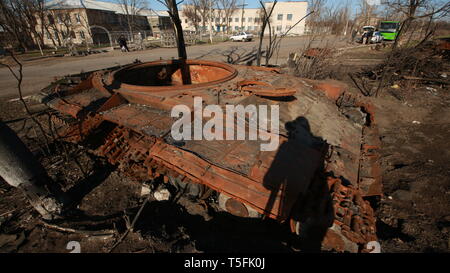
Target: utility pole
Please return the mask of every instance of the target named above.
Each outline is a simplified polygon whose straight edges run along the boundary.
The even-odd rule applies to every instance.
[[[245,0],[242,0],[241,9],[242,7],[241,22],[241,28],[240,26],[241,31],[245,30],[243,28],[244,12],[244,7],[248,5],[245,3]]]

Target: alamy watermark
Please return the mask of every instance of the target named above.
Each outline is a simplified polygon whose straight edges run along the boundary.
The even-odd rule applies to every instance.
[[[81,253],[81,246],[79,242],[77,241],[69,241],[66,246],[67,251],[68,250],[71,250],[70,253]]]
[[[177,141],[190,140],[259,140],[267,143],[261,143],[260,148],[261,151],[273,151],[277,149],[279,142],[279,105],[245,105],[225,105],[223,109],[220,105],[211,105],[203,106],[203,99],[200,97],[194,97],[194,103],[193,112],[187,105],[177,105],[172,108],[171,116],[179,119],[172,125],[171,132],[172,138]],[[207,121],[203,124],[204,118],[212,118]]]

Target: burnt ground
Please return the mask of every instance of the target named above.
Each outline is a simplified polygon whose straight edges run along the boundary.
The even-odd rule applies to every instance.
[[[450,94],[448,86],[431,82],[421,82],[397,79],[392,81],[377,97],[370,97],[376,108],[376,118],[382,143],[381,155],[384,195],[375,205],[377,220],[377,233],[383,252],[449,252],[450,248],[450,145],[448,141],[450,134]],[[384,48],[379,51],[364,48],[345,52],[340,58],[338,68],[331,69],[332,77],[346,82],[354,92],[360,93],[348,75],[359,71],[375,71],[377,66],[384,60],[388,53]],[[433,72],[437,75],[445,75],[440,79],[448,79],[450,67],[443,58],[436,58],[436,68],[426,68],[427,72]],[[401,68],[398,74],[405,72]]]
[[[448,141],[450,134],[450,95],[447,87],[429,83],[399,82],[395,88],[388,88],[377,97],[372,99],[377,109],[377,120],[382,140],[382,160],[384,195],[378,202],[374,202],[377,218],[377,231],[383,252],[449,252],[450,214],[450,146]],[[81,199],[70,221],[57,222],[54,226],[46,225],[31,208],[21,193],[0,180],[0,252],[70,252],[66,247],[69,241],[79,241],[83,252],[109,252],[125,231],[128,222],[132,221],[147,196],[141,196],[142,184],[126,177],[98,158],[91,155],[81,147],[57,142],[47,149],[32,121],[27,119],[20,102],[9,97],[0,100],[0,118],[16,131],[37,156],[52,177],[63,188]],[[206,204],[194,202],[182,197],[177,203],[150,201],[144,208],[134,229],[112,252],[287,252],[298,251],[293,245],[287,227],[270,221],[244,220],[217,211]],[[330,76],[348,83],[353,92],[359,92],[352,84],[347,74],[372,66],[382,61],[386,52],[364,48],[345,52],[330,70]],[[33,112],[39,113],[39,120],[44,124],[49,121],[44,108],[27,99]],[[82,231],[87,229],[96,233],[86,235]]]
[[[402,102],[384,96],[377,101],[379,106],[381,133],[383,145],[382,154],[383,180],[385,196],[377,210],[379,238],[382,240],[385,250],[396,252],[448,252],[450,248],[449,234],[450,230],[450,170],[449,166],[450,150],[448,139],[450,134],[450,95],[447,89],[442,89],[438,86],[427,85],[414,88],[406,88],[395,92],[404,92]],[[387,113],[397,113],[397,115],[387,119]]]

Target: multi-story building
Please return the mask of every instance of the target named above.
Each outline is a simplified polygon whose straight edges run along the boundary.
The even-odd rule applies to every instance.
[[[47,2],[46,15],[42,18],[37,17],[37,31],[43,34],[43,43],[47,46],[64,46],[68,39],[75,44],[91,43],[98,44],[116,43],[118,37],[123,35],[129,39],[134,39],[130,35],[129,23],[132,24],[133,36],[139,33],[145,37],[151,35],[158,36],[164,31],[174,29],[167,11],[156,11],[149,9],[141,9],[133,15],[128,15],[123,6],[119,4],[94,0],[54,0]],[[225,11],[217,9],[213,10],[211,23],[215,32],[224,32],[231,33],[240,31],[259,32],[262,24],[262,8],[242,8],[237,7],[231,15],[225,18]],[[287,1],[277,3],[271,17],[272,31],[278,34],[282,34],[295,25],[288,34],[300,35],[305,32],[305,20],[296,25],[294,24],[307,14],[307,1]],[[184,31],[192,31],[196,29],[193,22],[183,13],[183,5],[180,10],[180,17]],[[209,30],[210,22],[197,22],[197,29]],[[269,11],[274,2],[265,2],[265,7]]]
[[[143,10],[139,13],[142,15],[147,16],[152,31],[152,35],[155,37],[160,37],[161,33],[162,32],[170,30],[173,30],[173,25],[170,17],[167,11],[159,11],[151,10],[145,9],[147,10]]]
[[[75,44],[89,43],[100,44],[116,43],[117,37],[123,35],[130,40],[130,25],[132,26],[131,31],[137,33],[143,32],[150,36],[151,30],[147,16],[136,14],[127,13],[121,5],[113,3],[90,0],[55,0],[46,3],[46,12],[45,16],[37,16],[37,32],[44,33],[43,38],[44,45],[49,46],[64,46],[68,40]]]
[[[229,18],[225,18],[225,11],[215,9],[212,13],[212,19],[211,21],[214,32],[227,32],[231,33],[240,31],[259,32],[261,28],[262,22],[263,12],[262,8],[244,8],[244,9],[237,7]],[[305,1],[287,1],[285,2],[277,2],[270,19],[272,31],[278,34],[283,34],[292,27],[288,34],[301,35],[305,33],[305,19],[296,25],[295,24],[307,14],[308,3]],[[184,13],[182,7],[180,14],[180,18],[182,21],[183,30],[195,31],[195,24]],[[199,28],[205,30],[209,30],[210,21],[203,22],[196,22]],[[264,4],[267,11],[271,9],[273,2],[265,2]],[[265,32],[268,32],[267,27]]]

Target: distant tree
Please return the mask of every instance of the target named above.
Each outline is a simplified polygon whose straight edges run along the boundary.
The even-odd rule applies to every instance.
[[[222,13],[224,17],[225,21],[221,21],[225,23],[228,34],[229,32],[231,22],[230,19],[232,15],[236,12],[237,8],[236,4],[237,0],[218,0],[217,3],[217,5],[218,9],[222,10]]]
[[[359,23],[358,28],[360,28],[366,25],[370,25],[371,19],[377,16],[376,12],[376,8],[378,8],[374,5],[372,5],[366,0],[360,0],[359,5]]]
[[[36,46],[36,42],[33,38],[37,36],[36,29],[36,19],[33,15],[36,11],[38,0],[0,0],[0,25],[4,30],[7,33],[11,36],[24,51],[26,51]]]
[[[196,32],[199,33],[199,29],[201,20],[202,19],[200,14],[199,12],[199,8],[195,3],[195,1],[191,1],[184,5],[183,6],[182,13],[192,25],[193,25]]]
[[[271,19],[271,16],[276,5],[278,1],[274,0],[274,1],[270,6],[269,4],[268,10],[262,1],[260,1],[261,9],[260,13],[262,25],[260,32],[259,43],[257,53],[257,59],[256,57],[257,66],[261,66],[262,48],[263,40],[266,27],[268,27],[269,37],[269,45],[273,44],[272,43],[272,32],[270,23]],[[270,51],[268,54],[266,51],[266,64],[267,66],[269,60],[268,55],[270,55]]]
[[[324,14],[326,9],[326,0],[309,0],[308,3],[308,7],[309,11],[314,11],[314,15],[313,13],[310,17],[309,16],[305,23],[307,29],[309,33],[317,33],[322,30],[320,29],[322,25],[322,14]]]
[[[314,13],[314,11],[310,11],[304,16],[297,21],[291,26],[283,32],[279,32],[275,33],[272,29],[271,24],[271,16],[277,2],[276,0],[271,4],[266,7],[262,1],[260,1],[261,6],[263,15],[262,20],[263,26],[261,30],[260,37],[259,45],[257,53],[257,66],[261,66],[262,43],[265,29],[267,26],[269,35],[265,53],[265,66],[268,66],[270,61],[276,51],[276,58],[278,61],[278,55],[281,45],[281,41],[288,35],[290,31],[294,28],[301,22]]]
[[[192,0],[192,4],[196,7],[200,15],[201,19],[202,26],[202,30],[205,30],[206,26],[206,24],[210,19],[210,0]]]
[[[134,39],[133,30],[135,27],[135,19],[137,14],[138,16],[140,12],[147,7],[147,1],[143,0],[116,0],[117,2],[121,7],[126,17],[128,29],[129,29],[129,34],[132,41]]]
[[[401,26],[393,46],[394,48],[398,46],[398,43],[401,39],[403,35],[409,31],[411,26],[414,21],[418,19],[429,18],[430,23],[435,19],[442,18],[448,15],[450,11],[450,2],[443,0],[444,1],[438,0],[386,0],[384,4],[389,8],[403,15]]]

